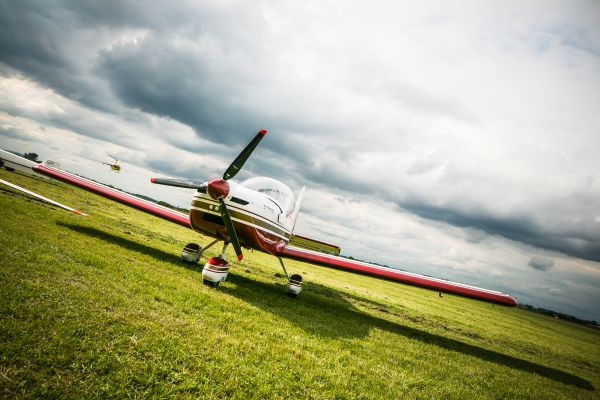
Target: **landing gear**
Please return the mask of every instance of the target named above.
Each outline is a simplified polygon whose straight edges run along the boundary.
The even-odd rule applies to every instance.
[[[295,298],[301,293],[303,284],[303,280],[302,276],[298,274],[294,274],[290,277],[280,256],[278,259],[288,281],[287,290],[287,295],[293,298]]]
[[[230,268],[228,263],[225,257],[227,247],[230,242],[225,242],[220,256],[208,259],[202,271],[203,283],[208,286],[214,287],[218,287],[221,281],[224,281],[227,277]],[[213,242],[211,245],[215,243]]]
[[[226,252],[229,242],[225,241],[220,256],[209,258],[205,264],[202,271],[203,284],[213,288],[217,288],[221,282],[226,280],[230,267],[226,259]],[[286,269],[282,259],[278,257],[281,266],[288,281],[287,290],[287,295],[295,299],[301,293],[303,285],[303,277],[298,274],[289,275]],[[193,263],[197,263],[203,251],[209,248],[217,242],[216,239],[204,248],[200,247],[198,244],[192,243],[186,245],[182,252],[182,261]]]
[[[183,249],[181,254],[181,258],[184,262],[193,264],[197,263],[203,250],[201,246],[196,243],[188,243]]]
[[[198,262],[201,256],[203,251],[207,250],[209,248],[217,242],[217,240],[215,240],[204,248],[199,245],[195,243],[190,243],[186,245],[183,249],[181,254],[181,258],[184,262],[194,264]]]

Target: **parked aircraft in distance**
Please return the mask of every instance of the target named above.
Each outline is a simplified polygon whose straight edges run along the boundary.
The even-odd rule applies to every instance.
[[[39,164],[0,150],[0,159],[7,167],[27,170],[71,184],[210,236],[215,239],[204,248],[192,242],[183,248],[181,258],[188,262],[198,262],[202,253],[219,241],[224,243],[220,254],[207,260],[202,271],[203,283],[215,287],[228,276],[230,265],[226,258],[226,249],[231,243],[240,262],[243,258],[242,246],[271,254],[277,257],[288,281],[287,291],[294,298],[302,291],[303,277],[298,274],[289,275],[283,262],[283,258],[291,258],[326,266],[401,282],[496,303],[513,306],[517,304],[517,300],[512,296],[496,291],[413,273],[339,256],[340,247],[295,234],[295,226],[304,193],[304,187],[297,198],[287,185],[275,179],[266,177],[252,177],[240,183],[231,180],[241,169],[256,147],[266,134],[267,130],[260,130],[225,171],[222,177],[204,181],[197,181],[163,178],[151,178],[152,183],[195,190],[189,214],[182,213],[57,168],[55,162],[49,161]],[[15,190],[26,190],[12,185]],[[39,198],[43,196],[26,191]]]

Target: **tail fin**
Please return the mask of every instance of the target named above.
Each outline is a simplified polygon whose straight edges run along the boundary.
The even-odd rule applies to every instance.
[[[305,186],[304,185],[300,192],[296,201],[292,218],[292,233],[294,230],[295,226],[298,214],[299,214],[300,208],[303,198],[305,190]]]

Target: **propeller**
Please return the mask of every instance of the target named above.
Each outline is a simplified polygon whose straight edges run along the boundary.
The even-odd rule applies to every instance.
[[[206,184],[202,182],[191,181],[187,180],[174,179],[164,178],[154,178],[154,177],[150,179],[152,183],[157,184],[186,188],[201,190],[206,189]]]
[[[224,199],[228,196],[231,187],[227,181],[235,176],[241,169],[247,160],[264,136],[266,135],[267,131],[263,129],[258,132],[255,136],[233,161],[226,170],[222,178],[212,179],[205,184],[200,182],[163,178],[151,178],[151,183],[188,188],[193,188],[201,191],[205,190],[214,200],[218,200],[220,204],[219,210],[231,242],[234,248],[237,257],[241,262],[243,255],[236,232],[234,228],[232,220]]]
[[[237,257],[240,262],[243,258],[243,255],[239,241],[231,219],[230,215],[223,198],[220,198],[220,212],[231,242],[234,248]]]
[[[251,154],[261,140],[267,132],[265,129],[259,131],[256,135],[250,142],[242,151],[230,165],[225,172],[223,176],[223,180],[227,180],[233,177],[237,174]]]

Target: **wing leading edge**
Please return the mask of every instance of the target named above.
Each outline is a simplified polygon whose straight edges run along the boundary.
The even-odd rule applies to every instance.
[[[76,175],[70,173],[60,169],[41,164],[37,164],[30,167],[34,172],[74,185],[107,198],[146,212],[186,227],[190,228],[190,219],[188,215],[140,198],[124,192]]]
[[[460,295],[509,306],[516,306],[518,303],[514,297],[500,292],[422,275],[350,259],[301,248],[292,245],[288,245],[279,250],[279,256],[291,258],[354,272],[383,278],[436,290]]]

